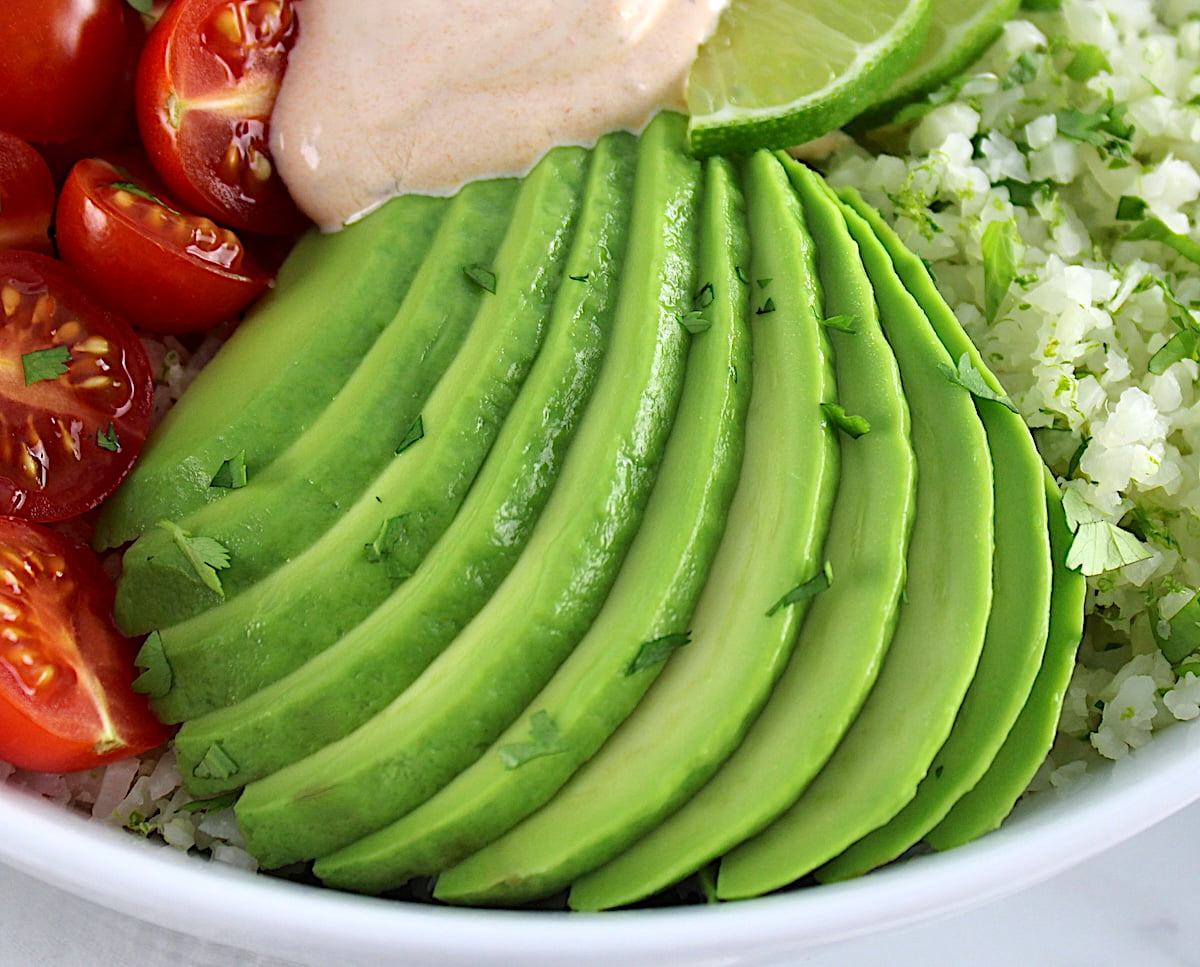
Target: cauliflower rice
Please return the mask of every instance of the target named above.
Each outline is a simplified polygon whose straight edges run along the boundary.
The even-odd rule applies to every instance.
[[[966,74],[905,111],[906,122],[862,137],[824,139],[829,154],[818,164],[833,185],[855,185],[930,266],[941,290],[1028,422],[1045,458],[1064,486],[1079,545],[1084,532],[1102,534],[1107,542],[1078,558],[1089,581],[1086,634],[1060,719],[1058,740],[1030,790],[1060,786],[1145,744],[1161,727],[1200,716],[1200,660],[1189,656],[1200,569],[1200,241],[1200,7],[1195,0],[1064,0],[1061,9],[1010,22],[993,48]],[[227,798],[199,804],[185,791],[170,749],[93,772],[58,777],[25,773],[0,763],[0,780],[24,786],[96,818],[248,870],[257,866],[245,851]],[[212,337],[190,352],[174,339],[148,346],[160,376],[155,409],[164,411],[221,342]]]

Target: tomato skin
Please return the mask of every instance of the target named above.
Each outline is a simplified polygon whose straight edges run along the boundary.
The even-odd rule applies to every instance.
[[[99,158],[76,163],[65,183],[57,206],[57,237],[60,254],[95,296],[140,328],[161,333],[180,333],[207,329],[233,316],[265,290],[270,278],[255,266],[238,237],[205,217],[185,214],[157,188]]]
[[[122,105],[121,92],[122,75],[133,52],[127,48],[129,18],[135,14],[125,0],[3,0],[0,8],[0,92],[0,127],[30,142],[65,142],[99,131]]]
[[[296,234],[306,225],[274,166],[269,147],[269,120],[297,30],[292,0],[174,0],[151,32],[139,63],[136,84],[137,120],[143,143],[152,163],[175,197],[193,210],[239,230],[272,235]]]
[[[145,697],[133,691],[137,643],[119,634],[111,617],[114,589],[91,549],[46,528],[16,518],[0,517],[0,758],[22,768],[45,772],[69,772],[88,768],[153,749],[167,740],[172,732],[155,718]]]
[[[50,254],[52,247],[49,231],[51,217],[55,204],[55,187],[49,168],[44,160],[32,146],[15,136],[0,130],[0,249],[24,249]]]
[[[146,352],[126,321],[96,303],[82,288],[67,265],[33,252],[0,252],[0,426],[0,513],[38,521],[63,520],[95,507],[127,475],[148,431],[153,398],[153,380]],[[67,350],[66,371],[28,384],[26,368],[31,352]]]

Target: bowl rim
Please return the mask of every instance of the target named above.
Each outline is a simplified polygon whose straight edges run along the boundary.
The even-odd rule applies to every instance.
[[[480,910],[419,905],[352,895],[222,867],[137,838],[75,814],[17,787],[0,786],[0,862],[74,895],[160,927],[264,953],[303,960],[314,955],[364,957],[381,964],[419,956],[430,964],[458,964],[466,954],[477,964],[566,964],[585,956],[599,963],[696,957],[810,949],[959,912],[1022,890],[1118,844],[1200,798],[1200,726],[1184,724],[1168,729],[1135,754],[1061,792],[1040,793],[1034,808],[1019,808],[999,831],[945,853],[917,856],[862,878],[727,904],[593,913]]]

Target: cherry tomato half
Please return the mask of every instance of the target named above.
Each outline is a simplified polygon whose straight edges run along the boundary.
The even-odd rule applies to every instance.
[[[135,326],[156,332],[177,333],[207,329],[239,312],[266,288],[269,277],[256,267],[237,236],[203,216],[186,214],[159,193],[157,187],[101,159],[79,161],[68,176],[58,203],[56,229],[60,254],[95,296],[124,315]]]
[[[99,131],[123,105],[121,94],[122,77],[134,52],[128,48],[129,24],[137,16],[125,0],[4,0],[0,5],[0,111],[0,127],[30,142],[65,142]]]
[[[0,517],[0,759],[31,771],[72,772],[146,751],[165,742],[171,731],[154,717],[145,697],[132,691],[137,643],[120,635],[111,618],[114,589],[91,550],[49,529],[14,518]]]
[[[153,392],[151,368],[142,345],[126,321],[97,305],[82,289],[67,265],[32,252],[0,252],[0,513],[39,521],[58,520],[77,515],[98,504],[125,476],[142,445],[149,426]]]
[[[151,32],[139,64],[136,87],[138,125],[149,157],[173,194],[190,208],[240,230],[270,234],[292,234],[305,224],[273,165],[269,144],[269,122],[297,29],[292,0],[175,0]]]
[[[0,249],[25,249],[50,254],[52,250],[49,227],[55,204],[55,186],[47,164],[34,148],[21,139],[0,130]]]

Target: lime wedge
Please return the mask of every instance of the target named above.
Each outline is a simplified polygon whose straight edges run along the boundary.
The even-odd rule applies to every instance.
[[[783,148],[808,141],[834,130],[879,100],[916,56],[927,35],[932,0],[871,0],[865,3],[842,0],[734,0],[724,12],[714,35],[701,47],[688,81],[689,138],[695,154],[746,153],[759,148]]]
[[[998,36],[1005,23],[1021,5],[1021,0],[978,0],[974,3],[957,0],[933,0],[932,19],[924,48],[882,99],[859,119],[858,126],[865,127],[890,121],[899,108],[937,87],[972,64]]]

